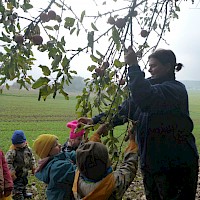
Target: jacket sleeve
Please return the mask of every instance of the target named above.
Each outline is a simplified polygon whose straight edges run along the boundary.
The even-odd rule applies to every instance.
[[[0,170],[0,192],[1,194],[4,190],[4,181],[3,168],[3,156],[1,150],[0,153],[0,167],[1,165]]]
[[[30,147],[28,147],[30,152],[31,152],[31,170],[36,168],[36,160],[32,150]]]
[[[68,153],[70,158],[73,162],[73,164],[76,164],[76,152],[77,151],[73,150],[70,152],[65,152]]]
[[[138,148],[136,143],[132,140],[129,144],[125,151],[124,158],[122,163],[120,167],[115,171],[114,170],[114,175],[116,179],[116,188],[114,192],[115,192],[117,196],[121,198],[124,194],[124,193],[130,185],[134,179],[136,175],[138,167]]]
[[[141,71],[139,66],[135,66],[133,67],[129,67],[128,71],[129,81],[129,86],[133,99],[135,103],[142,111],[152,112],[162,112],[163,110],[167,112],[167,111],[176,110],[182,110],[183,112],[187,112],[187,111],[183,109],[187,108],[188,97],[187,92],[184,85],[183,84],[179,82],[174,80],[168,81],[166,81],[160,84],[156,84],[152,85],[149,80],[145,78],[144,72]]]
[[[118,109],[115,115],[113,115],[113,118],[111,124],[112,122],[113,127],[120,125],[122,125],[128,121],[128,119],[132,119],[133,121],[133,114],[135,113],[136,109],[135,104],[132,98],[130,96],[130,98],[126,100],[119,106],[118,105]],[[100,113],[100,114],[95,116],[92,118],[94,123],[95,124],[100,123],[98,122],[104,123],[103,118],[107,115],[104,113]]]
[[[12,191],[13,187],[13,183],[9,168],[8,169],[8,165],[6,161],[3,152],[2,155],[2,165],[3,169],[4,181],[4,191]]]
[[[49,170],[50,176],[49,174],[50,179],[48,185],[49,188],[54,188],[58,187],[59,188],[66,184],[73,185],[74,178],[76,169],[76,165],[74,164],[68,159],[68,162],[67,160],[63,161],[64,160],[59,161],[56,161],[52,166],[50,172]]]
[[[100,142],[101,144],[101,138],[99,134],[95,133],[93,133],[89,140],[90,141],[96,142]]]
[[[7,164],[8,164],[8,167],[11,173],[11,177],[13,175],[15,175],[16,171],[15,173],[15,169],[13,165],[13,164],[15,157],[15,150],[9,150],[6,154],[5,156]]]

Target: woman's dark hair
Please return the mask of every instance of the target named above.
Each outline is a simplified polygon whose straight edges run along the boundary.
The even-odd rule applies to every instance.
[[[164,49],[159,49],[157,50],[151,54],[149,55],[148,59],[153,58],[157,59],[158,61],[164,65],[171,64],[169,65],[173,67],[172,69],[176,70],[177,71],[181,70],[181,69],[183,66],[184,65],[180,63],[176,63],[176,57],[173,51]]]

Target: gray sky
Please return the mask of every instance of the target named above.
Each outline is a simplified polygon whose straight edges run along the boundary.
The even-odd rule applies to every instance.
[[[200,45],[200,28],[198,24],[200,19],[200,4],[197,9],[196,6],[198,5],[189,6],[185,4],[179,15],[179,19],[174,21],[171,30],[172,31],[168,33],[166,37],[167,41],[169,44],[169,46],[164,45],[160,44],[160,48],[161,46],[163,47],[172,49],[175,53],[177,57],[177,62],[183,63],[184,67],[184,68],[176,74],[177,79],[184,80],[200,80]]]
[[[196,4],[192,5],[190,0],[182,2],[181,11],[179,14],[179,19],[174,20],[171,25],[171,32],[167,33],[165,37],[169,45],[167,45],[163,42],[160,43],[159,48],[165,48],[173,50],[177,57],[177,61],[183,64],[185,68],[178,72],[176,76],[178,80],[200,80],[199,73],[200,75],[200,65],[199,67],[200,59],[199,53],[200,49],[200,39],[199,41],[200,33],[200,28],[197,24],[200,19],[200,6],[198,0],[196,0]],[[86,70],[88,65],[92,63],[91,62],[87,55],[80,55],[77,59],[73,64],[73,68],[77,71],[79,76],[86,78],[91,76],[91,73]],[[85,5],[88,9],[88,3],[90,0],[81,1],[77,4],[76,0],[71,2],[78,6],[75,7],[78,13],[82,13],[80,12],[84,10]],[[36,53],[38,59],[37,64],[49,64],[48,58],[44,61],[44,57]],[[39,70],[34,70],[34,75],[36,78],[40,74]],[[73,45],[75,45],[76,38],[73,39],[75,40],[71,39]],[[85,35],[82,41],[86,41]],[[91,10],[92,12],[92,4],[90,4]],[[147,77],[148,76],[148,72],[146,72]]]

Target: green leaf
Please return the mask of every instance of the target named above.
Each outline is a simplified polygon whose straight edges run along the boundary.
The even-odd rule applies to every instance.
[[[6,83],[6,88],[8,91],[10,87],[8,83]]]
[[[94,65],[90,65],[92,66],[88,66],[87,70],[91,72],[97,67]]]
[[[114,27],[112,29],[112,37],[114,42],[115,42],[117,49],[118,50],[119,50],[121,45],[120,44],[120,38],[118,30]]]
[[[93,53],[94,37],[94,31],[90,31],[92,32],[88,32],[88,37],[87,35],[88,43],[88,47],[91,47],[92,53]]]
[[[173,18],[179,19],[179,18],[178,14],[174,12],[173,14]]]
[[[109,142],[110,138],[108,136],[103,142],[104,146],[105,145]]]
[[[75,27],[70,30],[70,35],[74,33],[73,32],[77,29]]]
[[[63,5],[60,4],[54,1],[54,3],[57,7],[62,8],[63,8]]]
[[[66,17],[65,20],[65,22],[64,27],[67,28],[73,27],[75,22],[75,19],[70,17]]]
[[[153,30],[156,30],[157,28],[157,23],[158,22],[154,21],[153,26]]]
[[[33,8],[33,6],[31,4],[27,3],[24,4],[20,7],[25,11],[23,12],[28,12],[26,11]]]
[[[82,24],[83,20],[83,19],[85,15],[85,11],[86,10],[82,11],[80,21]]]
[[[56,78],[57,79],[63,75],[62,71],[60,69],[56,70],[58,71]]]
[[[0,78],[1,82],[0,80],[0,86],[4,84],[6,80],[6,77],[2,78]]]
[[[109,95],[115,94],[117,90],[117,86],[114,84],[110,84],[106,91],[108,94]]]
[[[19,31],[21,30],[20,23],[17,23],[17,27]]]
[[[40,67],[42,69],[43,73],[45,76],[49,76],[51,73],[50,69],[46,66],[41,65],[37,66]]]
[[[78,27],[76,35],[78,36],[80,32],[80,29]]]
[[[30,86],[31,84],[31,80],[29,78],[25,78],[26,84],[27,82]]]
[[[2,32],[2,36],[4,37],[0,37],[0,41],[1,40],[5,42],[11,43],[12,40]]]
[[[52,63],[52,68],[54,69],[58,68],[58,66],[62,58],[62,55],[60,54],[57,55],[56,56],[55,54],[54,59]]]
[[[0,13],[4,13],[5,9],[5,8],[1,3],[0,5]]]
[[[66,100],[70,100],[69,99],[68,93],[67,93],[62,89],[60,89],[59,93],[60,93],[64,96]]]
[[[48,95],[51,95],[49,94],[53,93],[53,91],[51,87],[47,85],[44,86],[40,88],[38,100],[40,100],[40,99],[42,95],[43,100],[45,101]]]
[[[73,70],[70,70],[70,73],[77,74],[77,71]]]
[[[116,68],[121,68],[123,66],[122,62],[121,62],[117,59],[115,59],[114,62],[114,66],[118,67]]]
[[[66,42],[65,41],[64,35],[61,39],[61,42],[64,47]]]
[[[65,53],[64,45],[60,42],[59,43],[58,41],[57,46],[61,51]]]
[[[96,52],[100,57],[103,57],[103,53],[102,55],[97,49]]]
[[[61,65],[62,65],[64,69],[68,67],[70,62],[69,59],[67,59],[66,55],[65,55],[62,61]]]
[[[180,12],[178,11],[180,11],[180,7],[178,6],[176,6],[176,11]]]
[[[93,55],[90,55],[90,57],[94,63],[95,62],[98,63],[99,59]]]
[[[33,89],[36,89],[44,85],[47,85],[50,80],[51,79],[49,79],[46,77],[40,77],[32,86]]]
[[[94,24],[92,23],[91,22],[91,26],[95,31],[99,31],[98,30]]]
[[[59,26],[57,25],[55,25],[54,28],[55,30],[59,30]]]
[[[50,26],[44,26],[44,28],[50,30],[54,30],[54,28]]]
[[[56,53],[57,55],[58,49],[54,48],[50,48],[49,51],[49,55],[48,53],[50,59],[51,58],[55,58]]]

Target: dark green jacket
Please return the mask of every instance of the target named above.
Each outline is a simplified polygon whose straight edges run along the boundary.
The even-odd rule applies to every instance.
[[[76,169],[76,156],[75,151],[71,151],[73,152],[62,152],[58,154],[51,158],[52,157],[45,158],[39,161],[39,168],[36,173],[35,176],[40,180],[47,184],[46,194],[48,200],[53,200],[57,199],[62,200],[68,200],[73,199],[72,190],[73,183]]]

